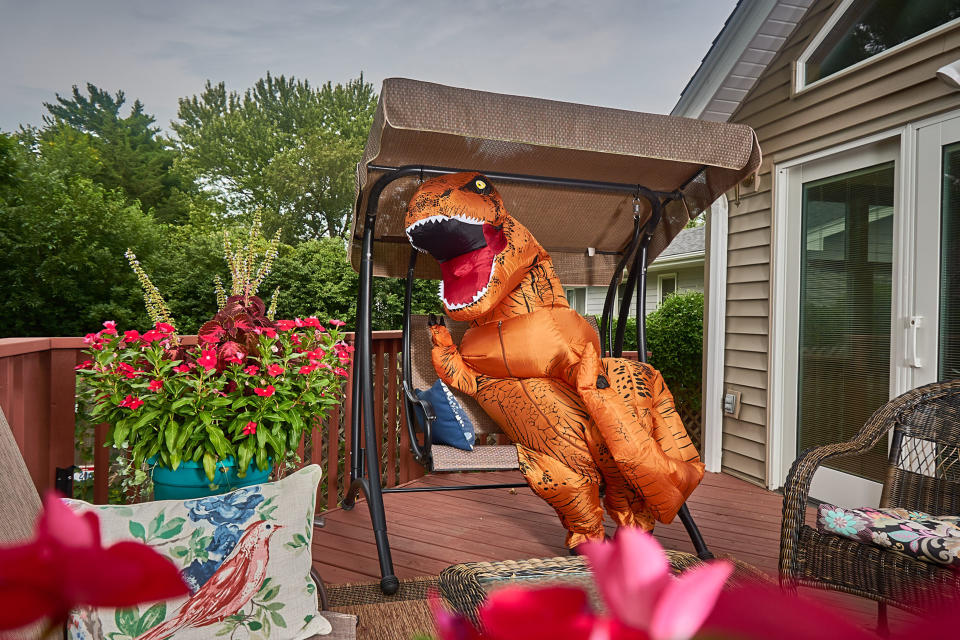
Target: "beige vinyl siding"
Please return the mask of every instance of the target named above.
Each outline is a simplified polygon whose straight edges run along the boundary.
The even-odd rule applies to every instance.
[[[840,0],[823,0],[814,4],[729,120],[755,128],[764,156],[758,184],[741,189],[739,203],[734,193],[729,194],[726,341],[724,375],[724,387],[742,392],[740,419],[724,418],[722,467],[725,472],[762,485],[767,480],[768,405],[781,400],[768,397],[770,266],[771,255],[772,171],[773,165],[960,107],[960,95],[935,78],[936,69],[960,58],[960,27],[921,41],[792,96],[793,65],[836,8]]]

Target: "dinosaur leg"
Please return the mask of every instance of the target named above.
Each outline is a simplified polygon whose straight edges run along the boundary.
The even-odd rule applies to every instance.
[[[641,495],[625,480],[595,424],[591,420],[587,429],[587,439],[594,462],[603,478],[605,485],[603,500],[604,507],[617,526],[637,527],[647,531],[652,531],[655,524],[655,517]]]
[[[668,402],[662,390],[658,391],[648,385],[638,386],[633,378],[616,372],[615,385],[611,384],[611,374],[601,363],[593,346],[587,344],[577,370],[577,389],[624,481],[640,495],[659,521],[669,523],[703,477],[703,466],[698,457],[685,460],[680,448],[682,438],[672,418],[668,421],[657,407]],[[627,360],[609,359],[606,363],[615,369]]]
[[[531,488],[554,508],[567,532],[567,546],[572,548],[588,539],[604,538],[603,510],[599,494],[601,478],[586,440],[586,429],[592,426],[578,396],[568,385],[554,379],[495,379],[480,377],[477,400],[517,446],[522,472]]]

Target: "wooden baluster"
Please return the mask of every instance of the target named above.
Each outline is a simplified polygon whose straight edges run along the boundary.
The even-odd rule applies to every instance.
[[[400,347],[399,341],[394,339],[390,341],[388,352],[387,377],[388,382],[387,389],[388,397],[386,423],[387,443],[386,486],[391,487],[397,485],[397,452],[398,430],[400,426],[397,413],[397,380],[399,374],[397,352]]]
[[[379,456],[381,478],[377,480],[383,483],[385,467],[383,457],[386,450],[384,446],[384,416],[383,403],[385,391],[384,361],[386,340],[380,339],[374,339],[375,358],[374,365],[374,414],[376,441],[373,446],[368,446],[367,454]]]
[[[337,506],[338,498],[338,490],[340,478],[338,473],[339,467],[340,418],[340,406],[333,406],[328,417],[326,433],[327,445],[327,485],[326,508],[331,510]],[[345,431],[349,431],[349,423],[345,427]],[[319,440],[319,436],[314,436]],[[318,500],[318,504],[323,503]]]
[[[106,504],[109,500],[109,482],[110,448],[105,446],[109,425],[103,423],[95,426],[94,449],[94,476],[93,481],[94,485],[93,500],[94,504]]]

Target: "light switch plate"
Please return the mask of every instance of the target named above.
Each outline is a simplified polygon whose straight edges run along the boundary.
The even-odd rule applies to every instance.
[[[732,417],[736,419],[739,418],[741,406],[741,392],[730,389],[727,389],[724,396],[724,403],[723,407],[724,415]]]

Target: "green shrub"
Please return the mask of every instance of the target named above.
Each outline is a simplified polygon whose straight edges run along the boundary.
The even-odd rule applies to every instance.
[[[700,410],[702,371],[703,321],[704,294],[692,291],[675,294],[666,298],[659,309],[649,315],[647,319],[647,349],[651,352],[650,363],[661,372],[677,403],[685,405],[696,411]]]
[[[649,314],[646,320],[647,338],[647,351],[651,353],[650,364],[661,372],[676,401],[695,411],[700,411],[702,374],[703,314],[704,297],[702,292],[691,291],[674,294],[666,298],[659,309]],[[636,318],[631,317],[627,320],[623,347],[624,351],[637,351]],[[613,332],[615,337],[618,322],[614,319]],[[597,326],[600,327],[600,317],[596,316]]]

